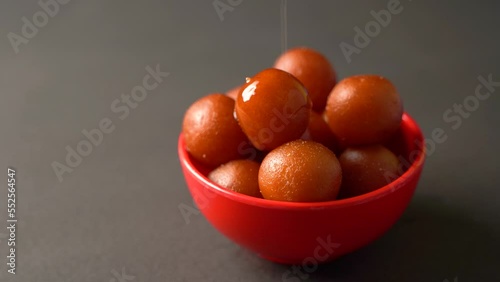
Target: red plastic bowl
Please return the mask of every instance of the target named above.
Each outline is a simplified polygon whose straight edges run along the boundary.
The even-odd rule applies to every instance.
[[[206,176],[209,171],[193,160],[186,151],[183,136],[179,137],[178,150],[180,161],[188,188],[195,202],[202,213],[213,226],[230,239],[242,246],[249,249],[266,258],[276,262],[294,264],[307,263],[311,264],[327,262],[365,246],[382,235],[399,219],[413,195],[424,164],[425,153],[421,147],[423,143],[423,136],[416,122],[405,112],[401,128],[393,140],[386,145],[399,156],[406,170],[401,176],[387,185],[375,191],[362,195],[346,199],[325,202],[307,203],[282,202],[255,198],[227,190],[211,182]]]

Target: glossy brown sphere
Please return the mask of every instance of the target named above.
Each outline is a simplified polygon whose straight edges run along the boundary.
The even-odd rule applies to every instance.
[[[238,120],[241,127],[255,147],[260,150],[269,151],[285,143],[299,138],[307,128],[309,120],[309,114],[311,107],[311,102],[304,86],[292,75],[284,71],[276,69],[265,69],[252,78],[247,79],[247,83],[241,88],[236,103],[235,112]]]
[[[339,161],[342,168],[343,175],[342,184],[340,192],[340,198],[346,198],[364,194],[373,191],[386,185],[392,180],[391,176],[398,173],[399,159],[389,150],[381,145],[371,145],[367,146],[346,149],[339,157]]]
[[[334,153],[324,146],[313,141],[295,140],[279,147],[272,151],[264,158],[259,171],[259,184],[262,195],[266,199],[282,201],[305,202],[313,202],[334,200],[338,194],[342,178],[342,173],[340,165]]]
[[[313,109],[318,112],[322,112],[324,109],[326,104],[327,98],[335,84],[336,80],[336,74],[327,58],[313,49],[302,47],[291,49],[281,55],[275,62],[274,67],[288,72],[295,76],[306,88],[311,98],[313,105]]]
[[[388,80],[380,76],[374,75],[359,75],[346,78],[338,83],[332,91],[328,99],[325,113],[330,127],[332,131],[343,146],[353,146],[375,144],[388,140],[398,129],[402,120],[403,106],[399,96],[393,84]]]
[[[320,143],[328,148],[334,152],[338,151],[337,141],[335,137],[322,115],[314,111],[311,111],[310,116],[309,123],[307,131],[309,135],[310,140]]]
[[[242,158],[241,145],[249,142],[234,117],[234,100],[222,94],[211,94],[200,99],[193,103],[188,109],[185,114],[182,127],[187,150],[193,158],[206,165],[211,166],[217,166],[235,159]]]
[[[258,175],[260,164],[257,162],[249,160],[234,160],[220,166],[211,172],[208,176],[208,178],[217,184],[227,189],[250,196],[262,198],[258,183]]]

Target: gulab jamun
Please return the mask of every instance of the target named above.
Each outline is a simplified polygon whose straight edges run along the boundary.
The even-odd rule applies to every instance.
[[[340,155],[339,160],[342,170],[343,175],[340,193],[341,198],[351,197],[361,195],[373,191],[386,185],[391,181],[393,175],[398,174],[399,159],[389,150],[381,145],[370,145],[368,146],[356,147],[348,148]]]
[[[220,166],[208,174],[208,178],[217,184],[227,189],[250,196],[262,198],[258,183],[258,176],[260,164],[258,162],[249,160],[234,160]]]
[[[325,113],[330,127],[332,131],[342,145],[347,147],[382,143],[390,138],[398,129],[402,120],[403,108],[402,102],[393,84],[384,77],[376,75],[358,75],[346,78],[337,84],[329,95]]]
[[[311,98],[313,110],[321,113],[324,109],[326,104],[327,98],[336,82],[336,75],[334,70],[327,58],[317,51],[310,48],[298,47],[289,50],[282,54],[275,62],[274,67],[288,72],[295,76],[306,88]]]
[[[258,150],[269,151],[285,143],[299,138],[307,128],[309,120],[309,114],[311,107],[311,101],[304,86],[292,75],[284,71],[276,69],[267,69],[260,72],[251,78],[248,78],[246,84],[241,88],[236,101],[235,111],[239,124],[251,142]]]
[[[235,101],[223,94],[218,93],[206,96],[196,101],[189,107],[184,116],[182,129],[187,150],[194,159],[208,166],[217,166],[235,159],[243,158],[242,153],[241,146],[249,141],[237,122],[234,117],[234,107]]]
[[[270,152],[264,159],[261,164],[258,177],[261,194],[265,199],[281,201],[300,202],[313,202],[335,200],[338,194],[342,179],[342,171],[338,160],[333,152],[324,146],[314,141],[296,140],[279,147]]]
[[[314,111],[310,111],[310,116],[308,128],[307,130],[310,140],[320,143],[325,146],[331,150],[335,153],[338,152],[338,147],[337,142],[335,136],[332,132],[327,123],[324,119],[322,115]]]

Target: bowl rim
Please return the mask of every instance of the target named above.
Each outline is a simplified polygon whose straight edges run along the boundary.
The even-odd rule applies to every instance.
[[[205,188],[227,198],[244,204],[273,209],[301,210],[308,209],[324,209],[339,208],[349,206],[353,206],[372,201],[392,193],[404,186],[403,184],[422,169],[426,154],[426,149],[424,145],[422,150],[418,150],[418,155],[407,170],[395,180],[380,188],[364,194],[344,199],[318,202],[295,202],[277,201],[254,197],[235,192],[222,187],[212,182],[197,169],[192,162],[187,150],[185,150],[185,144],[182,132],[181,132],[178,139],[178,153],[181,164],[195,177],[197,181],[202,183]],[[402,124],[409,128],[403,132],[414,132],[418,140],[423,143],[424,138],[421,130],[416,122],[410,115],[405,112],[402,117]]]

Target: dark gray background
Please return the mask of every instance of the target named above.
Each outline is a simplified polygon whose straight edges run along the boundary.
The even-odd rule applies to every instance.
[[[184,111],[196,99],[211,92],[228,90],[262,69],[270,66],[281,51],[280,1],[244,1],[220,20],[211,1],[96,1],[74,0],[60,7],[59,13],[15,54],[7,36],[8,32],[21,33],[22,17],[30,17],[41,8],[36,1],[9,1],[0,2],[0,87],[1,171],[12,165],[18,172],[18,275],[6,273],[6,241],[0,234],[0,280],[29,282],[116,281],[112,271],[124,271],[132,281],[280,281],[289,267],[268,262],[237,246],[214,230],[201,215],[192,215],[188,225],[178,209],[180,204],[193,205],[178,163],[176,144]],[[403,10],[348,64],[339,47],[342,41],[353,44],[354,26],[362,27],[372,19],[370,11],[384,9],[389,1],[307,1],[289,0],[288,5],[288,46],[306,45],[318,49],[330,59],[341,78],[354,74],[373,73],[384,75],[394,82],[404,100],[406,110],[418,121],[427,137],[436,127],[445,130],[448,137],[429,157],[415,197],[401,220],[384,237],[367,247],[322,267],[308,277],[310,281],[454,281],[498,281],[500,222],[498,158],[500,87],[454,131],[441,117],[446,110],[475,92],[479,74],[500,81],[500,16],[500,4],[496,1],[402,1]],[[116,127],[72,173],[65,174],[63,182],[59,182],[51,167],[52,161],[64,162],[67,144],[73,148],[84,138],[81,130],[97,128],[99,120],[108,116]],[[111,102],[142,82],[146,65],[156,66],[171,74],[125,119],[120,121],[110,108]],[[2,172],[0,178],[0,226],[6,225],[6,173]]]

